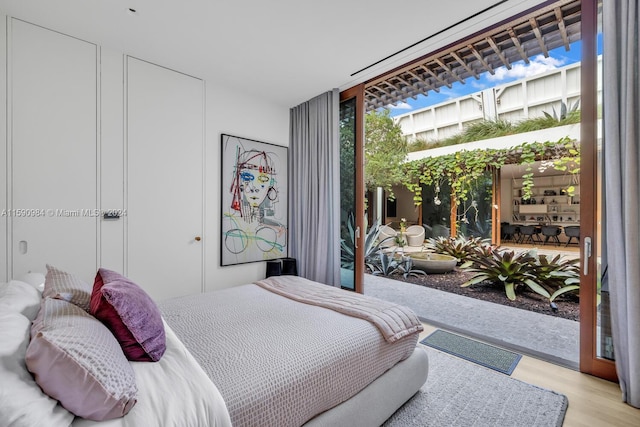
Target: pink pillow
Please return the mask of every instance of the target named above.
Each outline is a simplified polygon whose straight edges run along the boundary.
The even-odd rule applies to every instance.
[[[166,349],[165,332],[161,314],[157,306],[147,293],[139,286],[120,274],[110,270],[100,268],[96,276],[90,303],[90,313],[100,320],[109,328],[120,344],[125,355],[131,361],[159,361]]]
[[[92,288],[91,286],[75,276],[50,265],[46,265],[47,272],[45,277],[44,288],[42,296],[47,297],[64,300],[72,303],[82,308],[86,311],[89,311],[89,306]]]
[[[59,401],[64,408],[76,415],[87,419],[100,421],[125,416],[136,403],[138,392],[133,369],[113,335],[103,324],[81,308],[67,301],[45,297],[31,329],[31,340],[27,348],[25,358],[26,366],[34,375],[36,382],[46,394]]]

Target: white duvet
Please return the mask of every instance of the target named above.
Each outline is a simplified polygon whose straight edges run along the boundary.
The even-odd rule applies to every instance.
[[[97,422],[78,418],[71,424],[75,427],[130,427],[163,426],[194,426],[231,427],[230,417],[223,399],[218,390],[165,321],[166,343],[166,351],[159,362],[131,362],[135,372],[138,389],[138,402],[125,417],[106,421]]]

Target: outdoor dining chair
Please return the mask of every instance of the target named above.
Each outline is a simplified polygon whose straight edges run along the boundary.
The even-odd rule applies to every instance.
[[[561,230],[559,226],[555,225],[550,225],[541,227],[541,232],[544,237],[544,241],[543,244],[547,244],[550,240],[555,243],[559,246],[560,245],[560,241],[558,236],[561,234]]]
[[[578,241],[575,243],[579,243],[580,239],[580,226],[567,226],[565,227],[564,228],[564,233],[568,238],[568,239],[565,246],[568,246],[571,242],[571,240],[575,238]]]
[[[520,238],[519,243],[527,243],[529,242],[533,244],[543,242],[539,235],[541,229],[537,226],[528,225],[519,226],[520,232]]]

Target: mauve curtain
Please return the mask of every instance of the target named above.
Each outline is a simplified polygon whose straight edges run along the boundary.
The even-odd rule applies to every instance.
[[[604,122],[604,173],[606,190],[606,241],[615,359],[623,400],[633,406],[640,407],[640,183],[640,81],[639,15],[637,0],[604,0],[603,5],[603,38],[604,42],[603,97],[605,117]]]
[[[339,91],[334,89],[291,109],[290,114],[289,173],[289,242],[290,256],[298,260],[299,276],[334,286],[340,286],[340,262],[339,195],[340,191],[339,160]]]

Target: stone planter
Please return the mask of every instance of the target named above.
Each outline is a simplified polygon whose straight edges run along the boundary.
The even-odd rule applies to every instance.
[[[439,274],[449,272],[453,270],[459,260],[453,256],[442,254],[438,254],[427,252],[421,252],[419,253],[411,253],[410,256],[413,262],[413,268],[419,269],[431,274]]]

